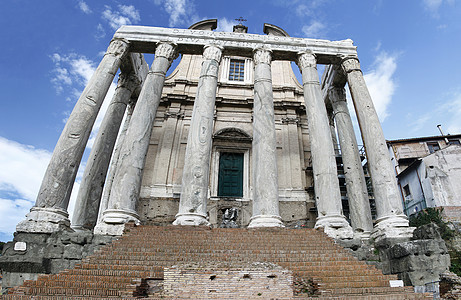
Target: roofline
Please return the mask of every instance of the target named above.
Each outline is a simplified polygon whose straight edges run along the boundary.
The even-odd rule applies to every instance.
[[[418,141],[422,141],[438,139],[453,138],[461,138],[461,134],[455,134],[451,135],[449,134],[447,135],[442,135],[423,137],[410,138],[402,139],[391,140],[387,140],[385,141],[389,144],[399,143],[401,142]]]

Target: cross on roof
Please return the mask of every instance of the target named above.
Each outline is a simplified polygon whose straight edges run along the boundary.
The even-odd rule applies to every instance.
[[[242,18],[244,17],[241,17],[234,19],[239,22],[240,25],[243,25],[242,22],[246,22],[248,20],[244,19]]]

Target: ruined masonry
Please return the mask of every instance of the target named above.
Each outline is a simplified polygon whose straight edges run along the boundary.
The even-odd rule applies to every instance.
[[[264,23],[264,35],[248,34],[242,23],[234,27],[234,32],[215,32],[217,20],[204,20],[184,29],[131,26],[122,26],[115,34],[101,62],[78,101],[58,141],[41,186],[35,205],[16,229],[15,243],[5,248],[13,263],[29,258],[28,269],[7,278],[12,284],[36,278],[38,273],[53,273],[71,267],[136,224],[192,230],[195,226],[240,228],[257,235],[258,230],[280,230],[288,235],[317,233],[284,228],[314,228],[337,240],[381,241],[412,237],[412,231],[405,216],[383,133],[360,67],[355,46],[351,40],[333,41],[290,37],[282,28]],[[67,213],[70,196],[79,165],[95,120],[109,87],[119,70],[118,84],[94,143],[79,189],[72,224]],[[365,148],[369,174],[362,167],[365,156],[359,152],[345,95],[346,82],[350,89]],[[53,247],[52,255],[37,251],[37,258],[28,249],[42,249],[38,245]],[[293,282],[292,274],[274,267],[273,273]],[[373,222],[367,183],[370,179],[374,195]],[[296,78],[290,65],[296,63],[302,75],[302,85]],[[154,53],[155,57],[149,69],[142,53]],[[180,55],[180,61],[170,75],[165,76],[172,63]],[[327,65],[320,83],[317,64]],[[99,262],[105,263],[104,252],[95,252]],[[248,266],[236,266],[228,272],[239,272]]]

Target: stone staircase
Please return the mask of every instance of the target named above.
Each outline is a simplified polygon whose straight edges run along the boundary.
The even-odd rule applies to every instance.
[[[2,299],[108,299],[150,297],[148,299],[171,299],[162,289],[164,278],[164,271],[175,265],[195,264],[197,272],[206,270],[200,266],[220,265],[218,269],[223,270],[223,265],[229,269],[249,266],[255,262],[273,263],[288,271],[293,278],[295,292],[291,299],[433,299],[428,294],[415,294],[412,287],[391,288],[388,281],[398,279],[393,275],[384,275],[375,267],[359,261],[321,232],[311,229],[235,229],[170,226],[139,226],[127,225],[126,232],[121,238],[106,246],[84,260],[73,269],[65,270],[58,274],[42,275],[35,281],[27,281],[21,286],[10,290]],[[240,299],[238,290],[228,297],[204,295],[193,299]],[[266,299],[261,292],[253,298]],[[152,282],[156,282],[157,290],[152,288]],[[281,297],[272,299],[289,299]]]

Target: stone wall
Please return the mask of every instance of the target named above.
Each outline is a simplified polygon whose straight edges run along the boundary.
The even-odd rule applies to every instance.
[[[72,268],[84,258],[103,246],[111,242],[115,238],[111,236],[94,235],[89,232],[64,232],[62,231],[51,234],[29,233],[16,233],[13,241],[9,242],[5,244],[0,259],[0,267],[3,277],[3,290],[22,284],[26,280],[35,280],[41,274],[53,274],[65,269]]]
[[[292,283],[293,279],[291,271],[270,263],[252,263],[245,266],[203,265],[180,265],[164,269],[163,296],[176,299],[292,299],[293,295]]]
[[[397,274],[405,283],[405,285],[411,285],[417,287],[425,287],[432,283],[437,283],[440,279],[440,274],[448,271],[450,264],[450,257],[444,241],[439,234],[437,225],[433,224],[428,224],[416,228],[413,233],[413,237],[409,240],[389,240],[383,241],[375,247],[379,248],[381,262],[384,274]]]

